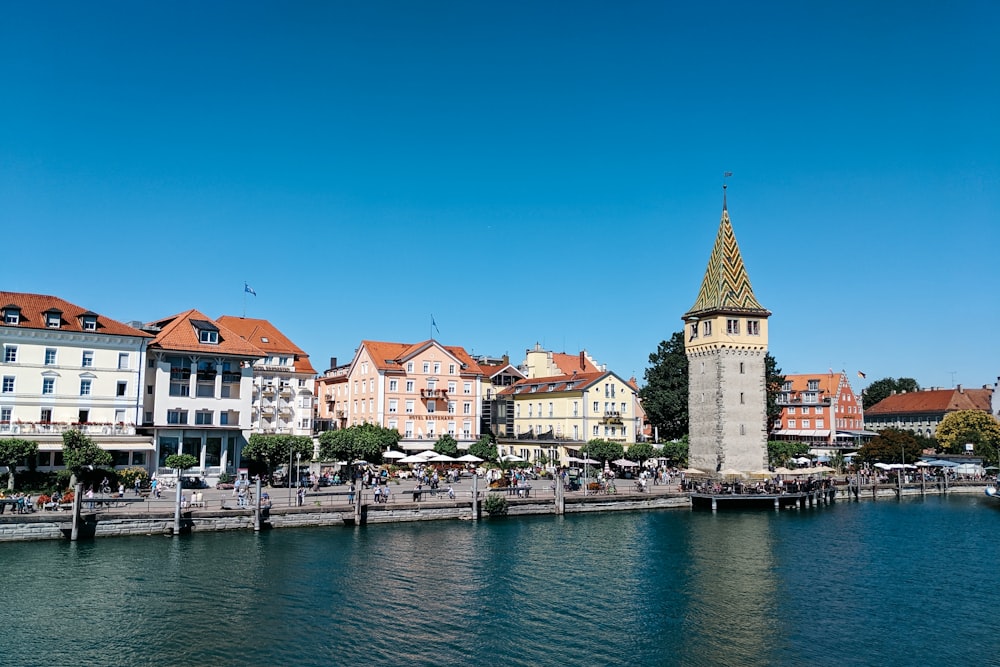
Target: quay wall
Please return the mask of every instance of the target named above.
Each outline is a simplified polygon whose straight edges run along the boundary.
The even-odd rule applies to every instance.
[[[173,534],[173,512],[122,512],[106,511],[82,513],[79,534],[83,538]],[[474,519],[472,500],[435,500],[431,501],[363,505],[360,519],[363,524],[385,524],[417,521],[470,520]],[[614,496],[590,496],[565,498],[565,514],[580,514],[594,512],[676,509],[690,509],[692,500],[688,494],[621,494]],[[68,512],[42,512],[26,515],[0,515],[0,542],[70,539],[73,515]],[[343,505],[338,507],[318,506],[272,508],[262,514],[262,529],[339,526],[354,525],[356,521],[354,506]],[[253,509],[187,510],[182,513],[181,531],[195,533],[231,530],[253,531],[255,523]],[[835,491],[835,501],[885,500],[899,498],[900,489],[894,485],[862,486],[857,494],[849,486],[839,485]],[[508,516],[552,515],[557,511],[555,497],[508,498]],[[902,489],[902,497],[944,494],[982,494],[986,484],[944,486],[911,484]],[[480,519],[490,519],[480,506]]]

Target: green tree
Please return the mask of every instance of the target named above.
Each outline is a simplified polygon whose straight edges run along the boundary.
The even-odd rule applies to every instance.
[[[773,430],[775,424],[781,415],[782,409],[778,402],[778,397],[785,381],[785,377],[777,364],[776,360],[769,352],[765,354],[765,380],[767,428],[769,433]]]
[[[381,463],[383,452],[395,447],[398,443],[401,434],[395,429],[386,428],[370,423],[365,423],[342,429],[327,431],[320,435],[320,458],[324,460],[344,460],[350,462],[357,460],[363,460],[373,463]]]
[[[454,457],[458,456],[458,444],[455,438],[446,433],[441,435],[435,443],[433,450],[434,451],[439,454],[443,454]]]
[[[688,464],[689,447],[688,436],[686,435],[681,438],[670,442],[663,443],[660,455],[668,459],[673,466],[679,468],[687,468]]]
[[[855,458],[867,463],[902,463],[915,464],[923,452],[915,436],[911,432],[895,429],[885,429],[876,437],[861,447]]]
[[[487,461],[497,461],[498,457],[498,452],[495,444],[489,434],[484,434],[474,443],[469,447],[469,453]]]
[[[642,442],[630,444],[626,453],[626,457],[641,464],[655,455],[655,451],[650,443]]]
[[[189,469],[198,465],[200,459],[190,454],[172,454],[166,457],[165,462],[166,467],[181,470],[181,471]]]
[[[70,486],[75,487],[77,479],[89,468],[93,468],[112,465],[113,457],[110,452],[102,449],[88,436],[78,430],[70,430],[62,433],[64,465],[72,472]]]
[[[14,482],[16,466],[22,461],[28,460],[30,467],[30,462],[35,460],[38,450],[38,442],[29,440],[14,438],[2,438],[0,441],[0,466],[6,466],[9,472],[8,479],[8,489],[12,491],[15,487]]]
[[[966,453],[965,445],[971,443],[974,447],[974,452],[992,464],[998,464],[997,452],[1000,447],[1000,423],[991,415],[981,410],[962,410],[949,413],[943,418],[936,430],[936,437],[939,448],[946,453]]]
[[[767,445],[769,465],[776,467],[786,466],[790,459],[808,454],[809,445],[800,442],[786,441],[768,441]]]
[[[660,343],[655,353],[649,355],[650,366],[644,372],[645,385],[639,392],[647,419],[657,430],[660,441],[680,438],[688,433],[688,361],[684,347],[684,331],[674,332],[669,340],[665,340]]]
[[[622,458],[624,454],[622,445],[619,443],[597,438],[590,440],[580,448],[580,452],[595,459],[603,461],[610,461]]]
[[[891,377],[887,377],[872,382],[862,393],[862,403],[865,410],[883,400],[894,392],[898,393],[919,391],[920,387],[916,380],[912,378],[902,378],[896,379]]]
[[[247,445],[242,450],[241,458],[256,464],[257,472],[270,477],[276,467],[288,461],[298,454],[300,460],[310,460],[313,455],[313,444],[311,438],[307,436],[252,434]],[[289,470],[289,478],[294,477]]]

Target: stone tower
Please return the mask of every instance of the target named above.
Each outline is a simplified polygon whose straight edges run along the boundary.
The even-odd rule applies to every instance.
[[[767,468],[767,445],[765,359],[768,343],[767,318],[772,314],[757,302],[728,215],[724,192],[722,216],[716,239],[696,302],[682,317],[685,323],[685,349],[689,364],[689,466],[712,474],[728,470],[750,472]]]

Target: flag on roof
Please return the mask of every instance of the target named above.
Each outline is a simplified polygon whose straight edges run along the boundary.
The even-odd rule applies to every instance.
[[[256,296],[256,291],[245,282],[245,291],[246,293],[250,293],[251,295]]]

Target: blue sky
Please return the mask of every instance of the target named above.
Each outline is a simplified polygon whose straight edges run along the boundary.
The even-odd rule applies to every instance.
[[[927,387],[992,383],[1000,373],[997,251],[1000,246],[1000,44],[995,37],[1000,11],[996,2],[672,3],[455,2],[5,3],[0,28],[0,223],[5,243],[0,278],[2,289],[53,294],[116,319],[148,321],[194,307],[211,316],[243,314],[245,280],[258,292],[245,300],[247,316],[268,318],[308,352],[321,371],[331,356],[348,360],[361,339],[415,342],[430,337],[432,313],[444,342],[519,361],[536,341],[555,351],[587,351],[624,377],[642,375],[657,344],[681,328],[680,316],[694,303],[719,222],[723,171],[730,171],[729,210],[758,299],[772,311],[770,348],[785,372],[865,371],[869,378],[911,376]]]

